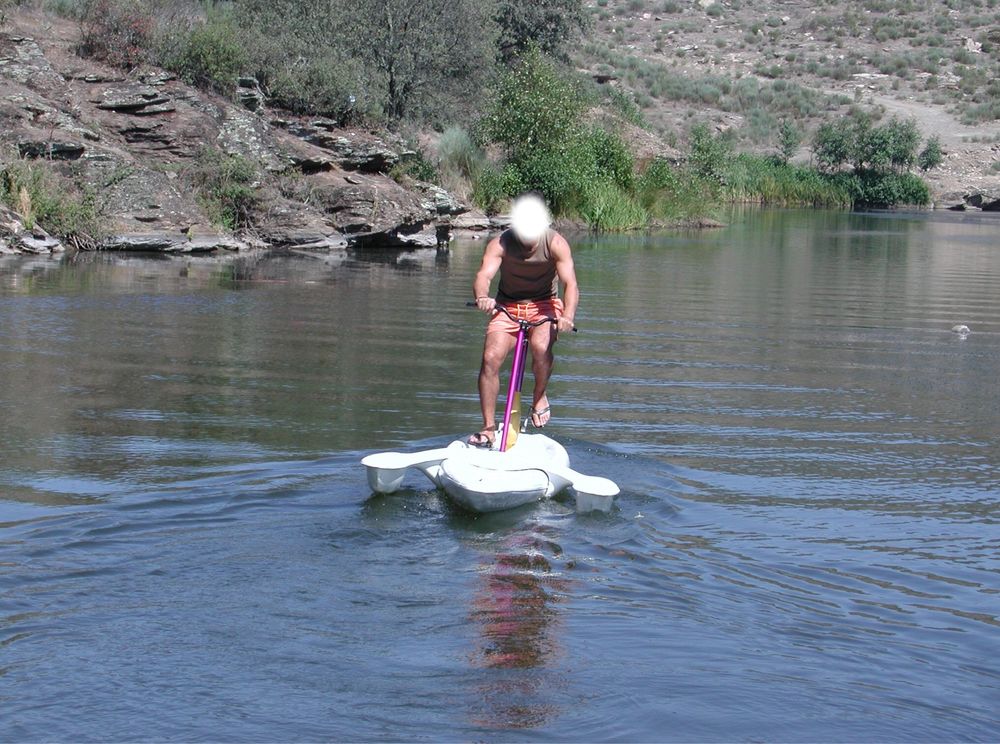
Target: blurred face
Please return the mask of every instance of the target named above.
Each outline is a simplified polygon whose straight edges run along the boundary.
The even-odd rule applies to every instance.
[[[534,196],[525,196],[517,199],[512,206],[511,215],[511,225],[520,242],[530,251],[539,244],[551,221],[550,215],[542,200]]]

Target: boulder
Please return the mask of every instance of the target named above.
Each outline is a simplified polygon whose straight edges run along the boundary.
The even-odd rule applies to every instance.
[[[211,253],[218,250],[235,251],[246,249],[248,244],[230,235],[220,234],[210,231],[201,231],[190,230],[185,233],[151,231],[146,233],[133,232],[115,235],[103,241],[100,246],[102,250],[127,252],[171,253],[193,254],[198,253]]]
[[[187,242],[187,238],[181,234],[161,232],[151,232],[145,233],[132,232],[114,235],[104,241],[102,248],[106,250],[136,252],[181,252],[183,244]]]
[[[36,233],[25,233],[17,236],[16,241],[23,252],[33,254],[47,254],[63,252],[65,248],[61,241],[46,234],[40,234]]]
[[[65,140],[52,140],[22,139],[17,144],[18,150],[21,157],[32,159],[39,158],[46,158],[52,160],[75,160],[81,157],[86,149],[82,143]]]
[[[970,209],[985,211],[1000,211],[1000,192],[990,192],[979,189],[971,189],[960,191],[954,191],[941,194],[936,204],[940,207],[954,211],[964,211]]]
[[[314,119],[306,121],[292,121],[285,119],[273,119],[272,124],[285,128],[290,133],[328,153],[334,162],[343,169],[365,173],[386,173],[399,162],[407,151],[405,147],[391,145],[381,138],[358,130],[342,130],[336,127],[336,123],[328,119]]]
[[[169,98],[153,87],[143,84],[125,83],[103,90],[101,98],[93,101],[98,109],[112,111],[119,113],[140,115],[154,113],[164,113],[174,110]]]
[[[493,228],[491,219],[484,213],[478,210],[471,210],[453,218],[450,223],[453,230],[457,230],[479,232],[485,232]]]
[[[236,99],[243,107],[251,111],[256,112],[262,110],[265,104],[266,98],[256,78],[252,77],[238,78],[236,90]]]
[[[432,184],[422,183],[417,186],[427,197],[423,203],[424,208],[431,213],[450,216],[464,214],[469,209],[452,194],[444,189]]]

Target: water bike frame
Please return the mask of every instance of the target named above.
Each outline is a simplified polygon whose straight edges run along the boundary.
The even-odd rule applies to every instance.
[[[594,510],[608,511],[619,492],[618,486],[607,478],[586,475],[571,469],[568,454],[561,444],[540,433],[518,435],[516,424],[512,425],[515,410],[519,411],[520,390],[526,364],[528,333],[531,328],[557,319],[544,317],[533,323],[516,318],[505,307],[497,306],[495,312],[504,312],[518,324],[518,330],[500,448],[483,448],[462,440],[454,441],[446,447],[411,453],[386,452],[371,454],[362,459],[372,491],[379,494],[392,493],[401,487],[407,468],[417,468],[460,505],[472,511],[482,513],[514,508],[553,496],[568,488],[574,490],[577,511],[584,512]]]
[[[557,323],[558,319],[554,317],[546,317],[530,322],[513,314],[503,305],[498,303],[494,307],[494,312],[502,312],[513,321],[518,324],[518,330],[515,342],[513,359],[501,432],[500,451],[505,452],[514,445],[517,435],[517,431],[520,427],[516,423],[512,428],[511,423],[514,416],[520,417],[520,398],[525,370],[528,344],[528,333],[531,328],[540,326],[546,323]],[[471,301],[468,306],[476,306]]]

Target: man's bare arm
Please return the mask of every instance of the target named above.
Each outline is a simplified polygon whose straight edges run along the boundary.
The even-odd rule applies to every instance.
[[[495,300],[489,296],[490,284],[500,268],[503,254],[499,238],[494,238],[486,245],[481,265],[475,276],[473,283],[473,295],[478,308],[485,312],[491,312],[495,306]]]
[[[555,260],[557,275],[562,285],[563,293],[564,312],[558,325],[559,331],[567,331],[572,329],[579,301],[579,292],[571,250],[569,244],[562,236],[557,234],[551,244],[550,249]]]

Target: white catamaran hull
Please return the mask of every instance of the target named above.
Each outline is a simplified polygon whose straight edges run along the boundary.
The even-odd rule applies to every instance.
[[[513,508],[554,496],[569,488],[575,494],[577,511],[609,510],[619,490],[616,484],[605,478],[584,475],[570,469],[568,453],[559,443],[542,434],[519,434],[515,445],[506,452],[476,447],[461,441],[452,442],[448,447],[412,453],[387,452],[370,455],[363,459],[370,487],[375,493],[392,493],[400,487],[407,469],[416,468],[463,507],[476,512],[490,512]]]

